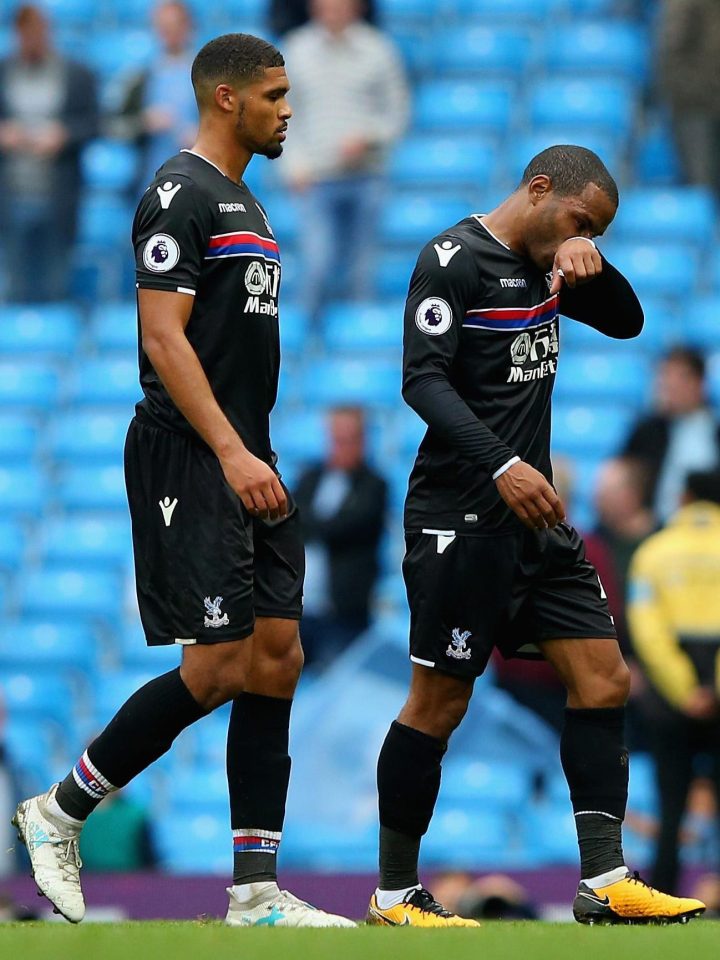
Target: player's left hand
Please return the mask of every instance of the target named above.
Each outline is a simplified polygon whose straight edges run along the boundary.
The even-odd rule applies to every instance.
[[[549,294],[553,295],[559,292],[564,282],[571,288],[592,280],[602,272],[602,258],[592,242],[582,237],[574,237],[562,243],[556,252],[552,269],[552,281]]]

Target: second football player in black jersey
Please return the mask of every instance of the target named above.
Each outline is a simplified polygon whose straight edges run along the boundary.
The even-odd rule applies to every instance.
[[[476,676],[483,672],[494,645],[508,656],[540,649],[568,688],[568,703],[560,751],[576,817],[582,879],[574,907],[576,918],[589,923],[689,918],[704,909],[700,902],[668,897],[630,878],[622,855],[621,828],[627,799],[628,767],[623,738],[624,705],[629,691],[629,672],[622,659],[602,586],[552,484],[550,457],[551,396],[561,347],[560,313],[617,339],[638,336],[643,324],[642,309],[628,281],[602,257],[591,238],[603,234],[618,206],[618,187],[596,154],[580,147],[558,145],[532,159],[517,190],[489,215],[472,215],[427,243],[412,277],[405,312],[403,396],[428,425],[411,475],[405,509],[406,549],[403,567],[411,614],[410,648],[413,672],[409,698],[387,736],[378,763],[380,818],[380,884],[370,903],[369,923],[432,926],[473,924],[445,911],[417,881],[420,839],[429,826],[440,783],[441,762],[449,738],[465,713]]]

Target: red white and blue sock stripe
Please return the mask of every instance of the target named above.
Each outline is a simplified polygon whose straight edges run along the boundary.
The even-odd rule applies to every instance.
[[[281,840],[282,833],[258,829],[233,829],[233,854],[256,853],[276,854]]]
[[[110,793],[118,789],[105,778],[90,761],[86,750],[73,769],[73,777],[77,785],[90,796],[94,799],[101,800]]]

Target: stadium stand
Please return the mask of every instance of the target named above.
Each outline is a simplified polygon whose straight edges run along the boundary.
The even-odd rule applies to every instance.
[[[529,157],[552,142],[580,142],[596,150],[619,176],[622,200],[618,217],[600,248],[634,281],[646,307],[647,327],[639,342],[610,342],[588,328],[564,320],[554,416],[555,451],[571,459],[576,491],[574,517],[580,528],[593,525],[592,491],[598,464],[615,449],[630,421],[647,402],[652,360],[678,340],[708,351],[713,401],[720,405],[720,259],[706,255],[717,234],[717,205],[707,189],[683,186],[665,116],[643,109],[649,73],[650,24],[622,14],[611,0],[380,0],[381,21],[401,47],[414,81],[413,125],[393,154],[377,275],[378,302],[332,303],[314,333],[296,302],[298,216],[272,169],[256,159],[247,176],[268,209],[284,257],[281,321],[284,376],[272,431],[286,481],[324,449],[323,409],[330,403],[358,403],[370,408],[371,458],[388,475],[392,512],[374,626],[320,678],[303,678],[294,720],[295,764],[282,862],[286,867],[373,870],[376,857],[374,763],[384,731],[401,704],[407,676],[405,596],[399,573],[401,512],[408,470],[424,428],[399,397],[402,302],[420,245],[471,211],[486,209],[518,181]],[[121,461],[125,430],[137,398],[137,338],[129,232],[136,198],[131,195],[140,160],[135,146],[103,136],[87,148],[82,159],[85,183],[73,285],[77,300],[68,304],[0,306],[0,687],[8,714],[6,745],[25,786],[40,789],[83,749],[85,737],[142,683],[178,662],[178,650],[146,650],[132,602],[132,563]],[[448,755],[440,806],[424,848],[427,864],[473,868],[575,863],[576,841],[554,734],[531,714],[520,713],[486,676]],[[151,806],[162,864],[175,874],[227,870],[229,859],[223,768],[225,710],[184,733],[174,751],[132,788]],[[61,47],[97,68],[107,105],[124,77],[149,63],[155,52],[145,0],[45,0],[58,26]],[[229,0],[216,7],[193,1],[200,39],[228,29],[262,30],[266,0]],[[657,808],[649,759],[633,757],[630,807],[649,814]],[[3,4],[0,25],[0,53],[9,50],[9,4]],[[632,851],[647,860],[647,842],[631,834]]]

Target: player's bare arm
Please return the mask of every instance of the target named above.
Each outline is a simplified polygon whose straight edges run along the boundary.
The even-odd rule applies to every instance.
[[[141,288],[138,292],[143,348],[174,403],[218,457],[227,481],[253,516],[276,519],[287,514],[287,498],[277,476],[269,466],[249,452],[216,401],[200,362],[185,333],[193,305],[193,297],[182,293]]]

